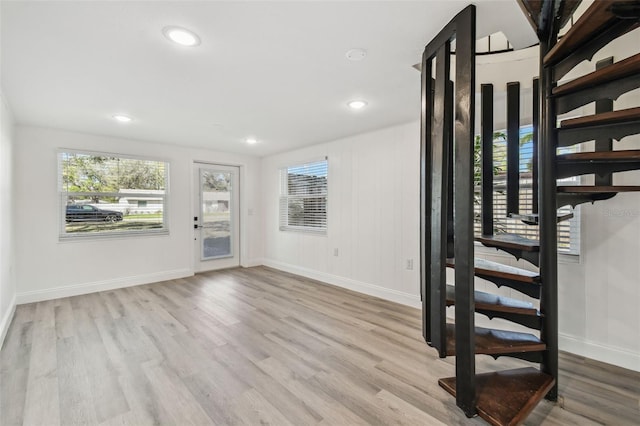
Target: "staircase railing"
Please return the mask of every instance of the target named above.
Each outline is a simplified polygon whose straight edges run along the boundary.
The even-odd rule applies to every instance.
[[[456,275],[455,288],[456,312],[455,316],[456,402],[469,417],[475,414],[475,361],[473,213],[473,174],[475,95],[475,6],[470,5],[458,14],[424,50],[422,62],[422,80],[421,205],[423,224],[421,235],[421,279],[422,285],[425,339],[444,357],[448,351],[446,316],[446,260],[453,236]],[[456,58],[454,83],[450,84],[450,66],[451,42],[456,39]],[[447,121],[446,116],[455,117],[455,123]],[[453,235],[447,231],[453,222]],[[435,79],[432,79],[435,61]],[[452,192],[456,200],[451,199]]]

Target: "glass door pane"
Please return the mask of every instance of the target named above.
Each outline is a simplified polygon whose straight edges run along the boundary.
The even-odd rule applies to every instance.
[[[201,210],[200,215],[202,219],[200,224],[201,238],[201,260],[215,259],[233,256],[232,232],[235,225],[232,220],[233,196],[233,172],[202,168],[200,168],[200,200]]]

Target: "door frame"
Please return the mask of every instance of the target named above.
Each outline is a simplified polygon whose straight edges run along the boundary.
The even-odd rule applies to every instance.
[[[242,188],[243,182],[244,166],[241,164],[236,164],[220,162],[199,160],[192,160],[190,170],[191,179],[190,210],[190,218],[189,225],[192,233],[193,242],[191,251],[192,267],[194,274],[210,271],[230,268],[242,266],[244,258],[243,251],[244,246],[243,223],[245,219],[242,213],[243,199],[243,192]],[[237,169],[237,188],[234,188],[234,194],[237,201],[237,232],[238,236],[235,248],[237,263],[235,261],[229,262],[230,258],[215,259],[208,261],[210,266],[203,267],[200,260],[201,252],[200,241],[196,241],[196,231],[193,225],[200,222],[194,222],[196,203],[200,202],[199,198],[201,193],[199,186],[199,169],[202,167],[208,168],[225,167],[232,167]],[[217,261],[217,265],[213,263]],[[198,218],[200,214],[198,211]]]

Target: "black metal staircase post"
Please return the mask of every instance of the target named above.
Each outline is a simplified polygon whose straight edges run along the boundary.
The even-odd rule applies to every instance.
[[[475,329],[474,314],[475,310],[474,287],[474,228],[473,224],[474,162],[475,62],[476,11],[474,6],[468,6],[456,18],[456,54],[455,145],[455,298],[456,302],[455,315],[456,350],[456,403],[469,416],[475,415],[476,411],[475,342]]]
[[[453,123],[454,115],[454,82],[449,80],[446,85],[445,98],[445,108],[448,108],[445,117],[445,142],[447,145],[448,152],[447,156],[448,160],[447,178],[448,178],[447,186],[448,190],[447,199],[447,235],[446,258],[452,258],[455,256],[454,249],[455,242],[454,233],[454,166],[453,162],[454,154],[454,127]]]
[[[543,317],[543,326],[541,332],[541,339],[546,343],[541,370],[556,379],[556,383],[546,397],[550,400],[557,400],[558,356],[558,326],[557,273],[557,210],[556,189],[557,183],[556,156],[557,138],[556,127],[557,115],[555,101],[551,96],[554,85],[552,68],[543,66],[543,58],[551,47],[549,42],[540,40],[540,76],[541,80],[539,96],[542,110],[541,115],[543,122],[538,149],[539,191],[540,272],[542,285],[541,289],[540,310]],[[551,34],[548,40],[556,40],[556,34]]]
[[[427,343],[431,343],[431,328],[429,310],[430,306],[429,265],[430,257],[430,229],[431,217],[430,213],[431,197],[430,179],[431,171],[431,149],[428,143],[432,130],[433,96],[432,61],[423,54],[422,62],[421,85],[421,165],[420,178],[421,198],[420,202],[421,218],[420,238],[421,246],[420,280],[421,284],[422,312],[422,325],[423,337]]]
[[[431,144],[431,209],[430,213],[431,219],[430,274],[431,298],[430,302],[431,316],[431,343],[439,352],[440,357],[446,357],[446,334],[444,330],[446,319],[446,269],[447,231],[448,183],[449,163],[448,132],[446,125],[445,114],[453,107],[447,104],[446,95],[450,72],[450,41],[446,41],[438,50],[436,56],[436,76],[434,92],[434,105]]]
[[[612,138],[601,136],[595,140],[595,151],[601,152],[608,151],[612,151],[613,148],[612,143]],[[596,114],[599,114],[613,111],[613,101],[610,99],[598,99],[595,103],[595,110]],[[602,176],[595,174],[595,186],[611,186],[613,181],[611,172]],[[596,62],[596,70],[602,69],[613,64],[613,56]]]
[[[481,84],[481,146],[482,174],[481,184],[482,190],[482,235],[493,235],[494,231],[493,212],[493,84]]]
[[[507,214],[519,214],[520,169],[519,165],[520,157],[519,133],[520,127],[520,86],[519,82],[509,82],[507,85],[507,196],[506,205]]]

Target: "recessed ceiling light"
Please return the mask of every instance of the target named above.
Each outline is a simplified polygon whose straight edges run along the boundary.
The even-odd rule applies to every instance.
[[[115,114],[117,115],[113,115],[112,118],[119,122],[126,123],[131,122],[133,119],[130,117],[125,115],[119,114]]]
[[[257,143],[258,142],[257,139],[253,138],[247,138],[246,141],[247,144],[252,145]]]
[[[352,100],[347,104],[350,108],[355,110],[359,110],[363,108],[369,104],[366,101],[362,100]]]
[[[345,54],[347,58],[348,59],[352,61],[359,61],[365,58],[367,54],[366,50],[361,48],[356,48],[348,50]]]
[[[200,44],[200,39],[197,34],[193,32],[183,28],[171,26],[172,27],[166,27],[162,30],[165,37],[174,42],[183,46],[190,47],[196,46]]]

